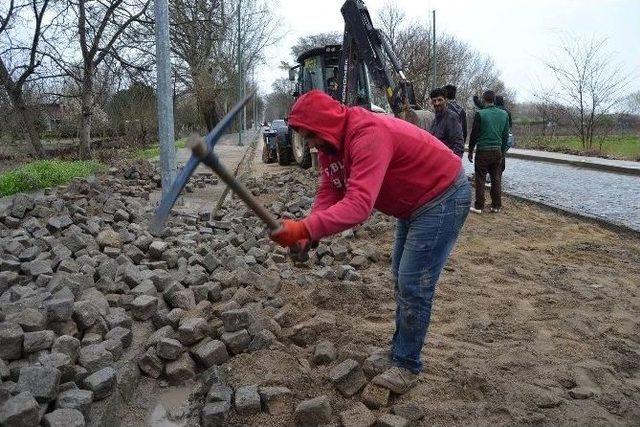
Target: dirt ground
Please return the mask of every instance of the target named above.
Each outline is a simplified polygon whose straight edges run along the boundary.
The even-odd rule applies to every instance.
[[[640,237],[623,233],[506,197],[503,214],[469,215],[453,254],[439,282],[428,339],[423,351],[425,369],[416,388],[404,396],[393,397],[388,407],[375,411],[377,415],[390,411],[394,404],[415,403],[425,413],[419,425],[640,425]],[[294,324],[307,320],[319,326],[318,339],[331,339],[339,350],[338,362],[350,356],[361,361],[376,348],[386,348],[394,329],[393,285],[389,271],[394,222],[390,219],[361,227],[346,243],[379,260],[362,272],[363,283],[323,280],[311,275],[312,266],[297,266],[293,277],[284,283],[281,293]],[[230,382],[235,386],[254,384],[288,386],[299,400],[326,394],[331,400],[334,416],[361,400],[358,395],[346,400],[335,390],[326,376],[330,368],[310,365],[313,346],[303,348],[289,343],[286,348],[241,355],[232,359]],[[229,425],[292,425],[292,414],[278,417],[265,414],[252,417],[232,416]],[[287,168],[260,164],[258,155],[255,174],[273,180]],[[286,201],[287,195],[261,195],[266,203],[278,198]],[[314,179],[309,173],[304,172],[308,177],[311,196]]]

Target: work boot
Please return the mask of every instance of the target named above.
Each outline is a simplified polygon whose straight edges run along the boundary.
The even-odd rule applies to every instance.
[[[406,369],[395,366],[382,373],[373,378],[372,382],[377,385],[386,388],[392,392],[398,394],[403,394],[407,392],[416,384],[418,375]]]

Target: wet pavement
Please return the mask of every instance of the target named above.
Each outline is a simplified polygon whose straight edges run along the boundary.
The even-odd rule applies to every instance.
[[[503,192],[526,198],[581,215],[594,218],[640,231],[640,176],[613,173],[568,165],[508,158],[506,169],[503,176]],[[468,175],[473,172],[473,165],[464,157],[463,162]]]

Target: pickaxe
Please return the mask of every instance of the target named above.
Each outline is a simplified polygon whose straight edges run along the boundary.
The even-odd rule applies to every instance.
[[[267,226],[272,233],[280,228],[279,222],[251,193],[242,183],[238,181],[220,161],[213,151],[214,146],[239,112],[255,94],[255,89],[233,107],[204,139],[194,138],[189,141],[189,145],[192,151],[192,155],[171,186],[170,190],[162,199],[150,224],[150,231],[155,234],[159,234],[162,230],[172,208],[187,182],[200,163],[209,166],[227,185]]]

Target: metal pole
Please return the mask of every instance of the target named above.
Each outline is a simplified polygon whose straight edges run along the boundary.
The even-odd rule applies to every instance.
[[[238,42],[237,51],[238,82],[238,100],[243,99],[243,75],[241,57],[241,14],[240,16],[241,8],[241,0],[238,0],[237,19],[237,29],[238,33],[237,44]],[[242,132],[244,128],[244,125],[241,114],[238,117],[238,146],[243,146],[242,137]]]
[[[437,66],[436,57],[437,59],[436,52],[436,12],[434,9],[432,12],[432,22],[433,34],[432,36],[433,40],[432,44],[433,46],[432,51],[433,49],[433,70],[432,89],[435,89],[437,84]]]
[[[162,185],[162,192],[163,196],[167,194],[175,178],[176,172],[176,162],[173,107],[173,98],[171,78],[168,0],[155,0],[155,35],[156,57],[157,79],[156,83],[157,89],[157,102],[158,128]]]
[[[257,130],[257,117],[256,119],[257,114],[256,105],[257,107],[256,100],[257,96],[254,96],[253,101],[252,118],[253,116],[253,128]],[[252,69],[252,80],[253,88],[256,88],[257,86],[255,82],[255,65]]]

